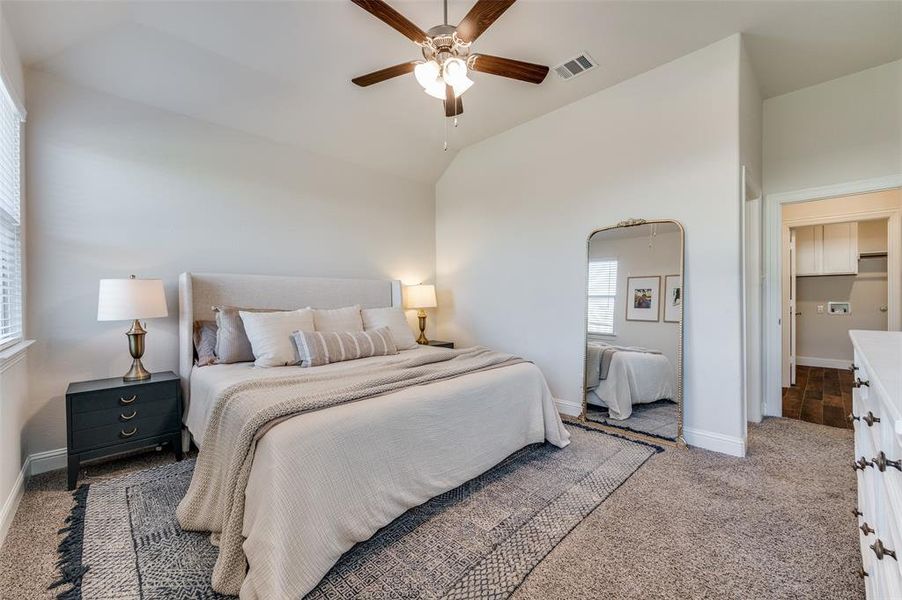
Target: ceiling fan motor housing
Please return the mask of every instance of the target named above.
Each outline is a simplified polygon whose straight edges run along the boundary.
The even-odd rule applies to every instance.
[[[449,25],[438,25],[427,31],[428,38],[422,46],[422,52],[426,61],[435,60],[439,65],[443,65],[447,59],[455,57],[460,58],[466,62],[470,53],[470,43],[463,42],[456,33],[456,27]]]

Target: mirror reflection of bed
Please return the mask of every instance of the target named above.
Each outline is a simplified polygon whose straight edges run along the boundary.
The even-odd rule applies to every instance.
[[[681,346],[683,230],[679,224],[671,221],[661,221],[609,228],[596,232],[589,240],[587,286],[588,295],[585,379],[585,415],[587,420],[623,430],[669,440],[678,440],[681,436],[680,350]]]

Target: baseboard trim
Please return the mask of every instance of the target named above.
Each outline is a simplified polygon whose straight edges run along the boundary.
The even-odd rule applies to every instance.
[[[582,403],[555,398],[554,401],[559,413],[570,416],[579,416],[582,412]]]
[[[709,431],[689,428],[684,427],[683,433],[686,443],[691,446],[739,457],[744,457],[746,454],[746,440],[742,438],[731,436]]]
[[[848,359],[833,359],[813,357],[808,357],[796,356],[796,365],[803,366],[848,370],[852,361]]]
[[[22,467],[0,511],[0,547],[2,547],[24,492],[24,485],[26,477],[26,470],[28,466],[28,460]]]
[[[27,458],[25,467],[29,467],[26,473],[29,477],[35,475],[51,471],[65,468],[67,465],[67,449],[66,447],[32,454]]]

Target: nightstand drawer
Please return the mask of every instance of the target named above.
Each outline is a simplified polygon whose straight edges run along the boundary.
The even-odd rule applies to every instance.
[[[160,399],[148,400],[114,408],[87,412],[74,412],[72,416],[72,429],[76,432],[97,427],[120,424],[126,425],[138,420],[177,412],[179,408],[178,397],[173,393],[170,397]]]
[[[173,411],[167,414],[162,414],[139,419],[135,419],[124,423],[117,423],[71,432],[75,451],[80,451],[103,446],[119,444],[128,441],[133,441],[179,431],[180,425],[180,415]]]
[[[136,408],[178,396],[178,384],[171,382],[162,382],[154,384],[146,384],[141,386],[125,387],[119,389],[95,391],[72,396],[72,413],[83,413],[95,411],[110,411],[120,408]]]

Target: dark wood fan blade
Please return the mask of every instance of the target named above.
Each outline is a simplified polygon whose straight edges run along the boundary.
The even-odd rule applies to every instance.
[[[426,33],[382,0],[350,0],[355,4],[359,6],[401,33],[414,42],[421,45],[425,43],[428,38]]]
[[[471,55],[468,62],[471,69],[480,72],[519,80],[536,84],[542,83],[550,67],[511,59],[482,54]]]
[[[413,72],[417,63],[412,61],[392,66],[384,69],[354,78],[352,82],[357,85],[363,87],[369,86],[395,77]]]
[[[446,85],[446,97],[443,102],[445,110],[446,117],[454,117],[459,115],[463,112],[462,99],[459,97],[455,97],[452,86]]]
[[[475,4],[456,28],[457,33],[461,40],[465,42],[472,42],[476,39],[498,19],[516,0],[479,0]]]

